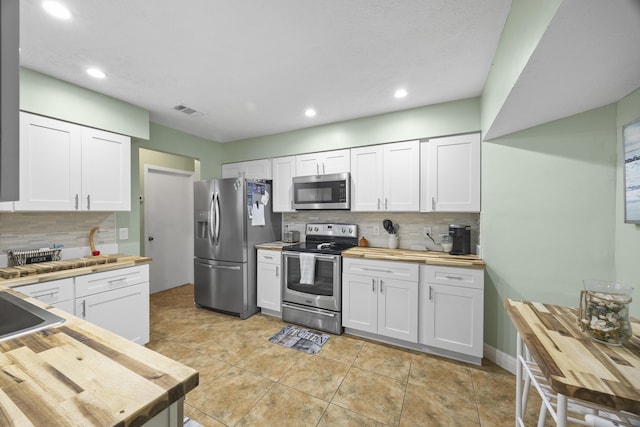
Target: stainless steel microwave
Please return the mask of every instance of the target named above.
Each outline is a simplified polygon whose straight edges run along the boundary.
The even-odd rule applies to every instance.
[[[293,186],[293,208],[299,210],[320,210],[324,209],[329,210],[350,209],[350,173],[335,174],[317,175],[294,177],[292,182]]]

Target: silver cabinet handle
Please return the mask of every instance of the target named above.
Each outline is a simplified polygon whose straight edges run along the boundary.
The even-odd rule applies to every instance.
[[[293,204],[293,200],[290,201],[291,210],[294,210]]]
[[[429,287],[429,301],[432,301],[432,293],[433,289],[431,285]]]
[[[276,266],[275,271],[276,278],[280,277],[279,276],[279,268],[280,267]]]
[[[388,210],[388,200],[385,196],[385,210]]]
[[[321,174],[319,172],[319,164],[318,162],[316,163],[317,175]]]
[[[91,194],[87,195],[87,210],[90,210],[90,195]]]
[[[392,271],[390,270],[380,269],[374,268],[362,267],[361,269],[365,271],[374,271],[379,272],[392,273]]]
[[[82,317],[85,318],[86,316],[86,299],[82,301]]]
[[[323,165],[323,174],[327,173],[326,172],[325,165],[324,161],[322,165]]]
[[[435,211],[436,209],[436,204],[435,199],[436,198],[432,197],[432,210]]]
[[[264,258],[269,259],[273,259],[273,256],[271,256],[263,255]]]
[[[370,279],[372,280],[372,292],[375,292],[375,278]]]
[[[78,210],[79,208],[79,196],[77,193],[75,196],[75,210]]]
[[[381,206],[381,202],[380,198],[378,198],[377,203],[377,209],[380,210]]]
[[[448,275],[444,277],[447,279],[454,280],[464,280],[464,278],[459,276],[452,276]]]
[[[383,293],[383,283],[382,279],[380,279],[380,283],[379,287],[380,289],[380,293]]]

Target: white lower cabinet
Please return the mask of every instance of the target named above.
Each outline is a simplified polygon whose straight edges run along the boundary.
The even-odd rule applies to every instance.
[[[429,346],[478,358],[482,358],[483,352],[483,332],[484,270],[426,265],[420,265],[420,343]]]
[[[259,249],[257,252],[257,305],[263,309],[269,310],[279,313],[281,312],[281,280],[282,276],[281,263],[281,252],[277,251]]]
[[[146,344],[149,340],[149,272],[148,265],[144,265],[75,277],[75,312],[77,316],[137,343]]]
[[[365,260],[348,258],[343,258],[343,279],[342,283],[343,325],[345,327],[406,341],[413,343],[418,343],[418,281],[419,269],[417,264],[397,262]]]
[[[66,312],[71,314],[75,314],[74,292],[74,278],[64,278],[66,279],[55,280],[29,285],[17,287],[16,290],[24,294],[61,309]]]

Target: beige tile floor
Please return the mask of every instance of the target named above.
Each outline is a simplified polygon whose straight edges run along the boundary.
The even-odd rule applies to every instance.
[[[420,353],[384,345],[348,335],[332,336],[318,354],[311,355],[271,343],[267,340],[285,325],[280,319],[260,314],[255,315],[246,320],[194,307],[192,284],[151,295],[151,340],[148,347],[199,370],[200,385],[186,396],[185,415],[205,426],[514,426],[515,376],[485,360],[482,367],[460,363]],[[532,399],[528,412],[528,425],[535,425],[539,400]]]

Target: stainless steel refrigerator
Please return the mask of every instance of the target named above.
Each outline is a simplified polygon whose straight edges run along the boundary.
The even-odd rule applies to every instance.
[[[254,180],[239,178],[228,178],[194,182],[195,246],[194,272],[195,298],[196,305],[238,315],[244,320],[258,311],[257,303],[256,272],[256,244],[279,240],[281,235],[281,214],[272,212],[270,181]]]

